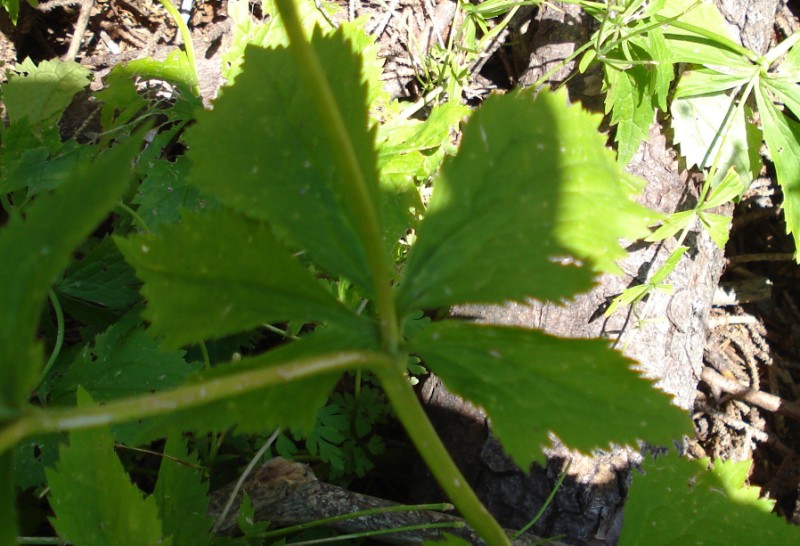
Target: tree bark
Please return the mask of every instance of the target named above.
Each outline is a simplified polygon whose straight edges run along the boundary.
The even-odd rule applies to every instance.
[[[690,248],[667,281],[674,287],[671,294],[655,291],[635,312],[620,310],[610,317],[602,316],[607,303],[628,286],[641,283],[667,259],[676,242],[629,245],[629,255],[621,264],[625,276],[603,275],[594,289],[564,306],[534,302],[499,306],[467,305],[453,309],[452,314],[486,323],[531,327],[564,337],[609,339],[664,390],[673,395],[676,405],[691,411],[702,370],[709,310],[725,263],[723,253],[703,230],[697,230],[685,242]],[[554,437],[552,446],[544,450],[549,460],[544,467],[534,465],[526,474],[515,467],[491,434],[485,413],[448,392],[435,376],[422,384],[420,394],[432,418],[456,461],[485,504],[506,527],[518,528],[540,509],[562,471],[568,474],[552,503],[532,530],[540,536],[560,536],[565,543],[583,545],[616,544],[621,528],[624,503],[633,467],[642,459],[639,453],[627,447],[588,456],[572,452]],[[670,213],[690,208],[696,203],[698,183],[682,166],[657,122],[627,169],[648,182],[639,202],[659,212]],[[535,82],[589,38],[594,24],[576,5],[541,6],[529,31],[530,62],[520,81],[526,86]],[[717,4],[730,23],[732,31],[748,46],[761,53],[768,47],[779,0],[719,0]],[[601,103],[598,74],[589,73],[588,77],[569,80],[570,96],[595,110]],[[419,479],[414,498],[436,498],[436,485]],[[566,81],[575,63],[553,74],[555,82]],[[733,206],[727,205],[715,212],[730,214]]]

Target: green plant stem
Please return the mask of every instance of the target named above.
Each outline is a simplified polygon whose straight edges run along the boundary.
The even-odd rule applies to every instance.
[[[530,86],[534,90],[538,90],[539,87],[549,80],[551,76],[557,72],[593,46],[592,42],[587,42],[578,48],[572,53],[543,75],[535,82]]]
[[[203,369],[210,369],[211,366],[210,357],[206,343],[203,341],[199,342],[199,346],[203,360]]]
[[[287,546],[307,546],[337,542],[354,539],[413,531],[427,529],[459,528],[464,526],[458,522],[452,522],[450,523],[436,523],[413,525],[395,528],[385,529],[355,533],[326,538],[288,543]]]
[[[298,64],[306,68],[301,72],[309,88],[316,91],[314,105],[320,120],[319,126],[323,129],[334,148],[340,151],[334,156],[343,175],[341,183],[354,214],[367,255],[373,279],[382,346],[392,355],[397,351],[401,338],[389,272],[389,257],[383,246],[382,233],[377,204],[373,197],[375,188],[369,188],[365,174],[362,170],[358,158],[327,77],[319,59],[304,34],[293,0],[276,0],[276,4],[283,20],[293,53]]]
[[[501,527],[479,500],[450,456],[424,411],[401,367],[395,366],[376,368],[375,372],[400,421],[420,454],[444,491],[466,520],[489,546],[510,546],[511,542]]]
[[[241,474],[229,496],[226,503],[214,524],[210,533],[215,535],[217,531],[229,512],[238,494],[246,479],[250,474],[255,466],[261,458],[276,440],[280,432],[280,428],[277,428],[273,433],[261,447],[254,456]]]
[[[277,385],[325,373],[340,372],[363,367],[387,367],[395,365],[394,361],[379,353],[363,351],[353,351],[300,359],[276,365],[268,363],[258,368],[258,361],[265,357],[255,357],[248,359],[253,368],[227,376],[214,378],[154,394],[125,398],[102,405],[84,408],[41,409],[30,407],[18,418],[0,429],[0,455],[17,443],[30,435],[89,428],[156,416],[164,413],[201,406],[209,403],[255,391],[268,386]]]
[[[570,469],[572,461],[570,459],[562,472],[553,488],[535,516],[523,527],[512,536],[516,539],[528,531],[541,517],[545,511],[551,504],[557,492],[560,488]]]
[[[44,380],[60,354],[63,344],[65,332],[65,324],[63,311],[57,296],[52,288],[48,291],[48,297],[55,313],[57,326],[57,334],[55,344],[46,364],[40,376],[40,380]]]
[[[316,527],[327,525],[341,521],[375,515],[398,512],[415,511],[425,511],[429,510],[438,511],[445,511],[452,510],[453,506],[448,503],[438,503],[434,504],[410,505],[403,505],[384,507],[360,511],[324,518],[310,522],[304,523],[267,532],[260,536],[263,538],[274,538],[294,533]]]
[[[800,39],[800,33],[796,32],[788,37],[765,54],[762,58],[767,67],[771,66],[776,61],[797,43]]]
[[[63,545],[68,544],[64,540],[58,537],[17,537],[17,544],[42,545]]]
[[[129,215],[134,221],[138,222],[142,230],[146,233],[151,233],[151,231],[147,224],[141,216],[134,210],[129,206],[122,201],[117,203],[117,207],[119,208]]]
[[[191,67],[194,81],[192,87],[192,92],[199,96],[200,94],[198,73],[196,59],[196,55],[189,29],[187,25],[184,21],[176,7],[172,4],[171,0],[158,0],[169,14],[177,26],[184,44],[186,55]]]

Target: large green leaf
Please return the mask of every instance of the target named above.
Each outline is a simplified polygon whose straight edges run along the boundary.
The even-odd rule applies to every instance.
[[[100,222],[118,199],[129,181],[132,160],[141,142],[133,137],[128,142],[97,157],[94,162],[77,168],[62,186],[51,194],[40,195],[26,210],[26,219],[14,215],[0,233],[0,255],[7,267],[0,267],[0,286],[6,287],[4,296],[0,301],[0,378],[0,405],[16,404],[26,399],[31,389],[35,387],[42,362],[41,347],[33,342],[42,308],[51,284],[68,263],[72,252]]]
[[[591,270],[561,263],[566,255],[588,260],[599,270],[617,271],[614,260],[626,255],[617,242],[620,237],[632,239],[647,235],[646,225],[657,215],[629,201],[623,173],[597,131],[599,119],[576,106],[568,107],[565,93],[541,92],[535,99],[527,92],[490,97],[465,126],[460,153],[445,164],[434,186],[434,193],[408,262],[398,296],[400,313],[406,313],[415,308],[442,307],[465,302],[488,303],[530,297],[557,301],[589,288],[592,282]]]
[[[359,220],[344,196],[338,146],[326,137],[315,105],[314,90],[308,88],[301,72],[305,67],[298,64],[292,52],[283,48],[268,50],[248,47],[243,72],[238,78],[236,86],[228,89],[212,110],[198,114],[198,123],[186,133],[192,165],[191,181],[230,207],[255,219],[269,220],[278,236],[300,251],[305,251],[328,272],[346,277],[371,294],[372,280],[362,236],[358,231]],[[352,143],[358,165],[365,178],[373,206],[378,207],[378,185],[374,135],[368,128],[366,86],[362,82],[359,59],[339,32],[329,37],[314,36],[312,45],[329,82]]]
[[[237,333],[270,322],[296,320],[310,322],[320,320],[359,325],[363,321],[337,301],[273,236],[269,225],[262,221],[249,219],[228,209],[202,214],[190,214],[178,225],[163,226],[159,235],[143,235],[117,240],[120,249],[145,283],[142,292],[150,301],[144,316],[152,322],[152,331],[172,347]]]
[[[70,543],[82,546],[105,546],[123,541],[128,546],[170,546],[170,538],[162,538],[161,524],[155,499],[151,497],[144,499],[141,491],[132,484],[114,451],[114,440],[106,429],[94,428],[70,433],[70,445],[61,449],[59,462],[55,469],[47,471],[51,506],[56,516],[51,521],[59,536]],[[78,393],[79,405],[86,406],[90,399],[86,393]]]
[[[411,348],[451,391],[483,407],[491,420],[493,432],[520,468],[527,468],[533,459],[542,459],[541,447],[547,440],[548,432],[555,432],[567,445],[585,451],[614,444],[631,444],[642,439],[660,446],[691,432],[691,423],[685,412],[670,404],[670,398],[630,368],[631,361],[609,348],[606,340],[585,340],[557,338],[537,331],[519,328],[487,326],[453,321],[443,321],[434,324],[410,341]]]
[[[86,87],[90,83],[91,72],[77,62],[56,60],[39,62],[38,66],[28,57],[26,60],[15,66],[9,81],[2,89],[2,96],[9,122],[13,124],[24,118],[33,126],[46,122],[54,124],[70,103],[74,95]]]
[[[153,493],[163,524],[163,535],[171,537],[172,546],[204,546],[209,544],[211,539],[210,529],[213,521],[206,513],[208,508],[208,483],[203,481],[203,473],[199,466],[196,452],[189,453],[186,442],[179,433],[173,433],[167,439],[155,489]]]
[[[787,231],[793,235],[796,249],[800,248],[800,161],[800,124],[780,112],[771,100],[764,89],[759,86],[755,90],[758,109],[762,119],[764,138],[767,144],[771,158],[775,166],[778,181],[784,194],[783,207],[786,221]],[[797,260],[799,250],[795,251],[795,257]]]
[[[127,264],[115,245],[111,237],[106,237],[98,242],[92,241],[92,244],[81,260],[77,261],[65,271],[63,278],[55,285],[58,292],[65,295],[114,309],[125,309],[138,300],[139,296],[135,286],[138,282],[132,268]]]
[[[649,458],[643,466],[643,473],[634,473],[625,512],[625,518],[619,545],[663,545],[696,544],[726,546],[733,544],[768,546],[783,546],[800,542],[800,530],[770,512],[775,502],[760,498],[759,488],[744,485],[751,462],[716,461],[712,470],[708,470],[708,459],[688,461],[673,454],[653,460]]]

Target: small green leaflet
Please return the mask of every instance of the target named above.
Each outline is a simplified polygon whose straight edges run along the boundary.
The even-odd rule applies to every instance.
[[[778,103],[783,103],[796,117],[800,112],[800,87],[797,82],[779,78],[763,77],[760,81],[765,88],[775,95]]]
[[[143,316],[151,321],[153,334],[163,337],[167,346],[174,347],[244,331],[268,322],[324,320],[349,325],[359,324],[364,321],[343,306],[273,237],[270,226],[261,221],[251,220],[228,209],[224,209],[202,214],[189,214],[177,225],[163,226],[160,234],[135,236],[126,240],[116,239],[121,251],[145,282],[142,292],[150,302]]]
[[[58,457],[58,435],[50,434],[50,435],[30,437],[17,444],[14,451],[13,480],[15,486],[24,491],[29,488],[44,485],[45,481],[45,467],[53,467]]]
[[[710,212],[710,210],[729,202],[740,195],[742,191],[741,179],[732,165],[725,177],[710,192],[706,199],[699,202],[694,209],[674,213],[667,217],[659,228],[644,240],[651,242],[661,241],[669,238],[686,229],[690,229],[698,218],[708,232],[710,236],[719,248],[723,249],[728,240],[731,217]]]
[[[190,181],[236,211],[255,219],[269,221],[277,236],[299,251],[306,251],[315,262],[329,273],[347,278],[370,294],[372,290],[372,278],[357,219],[345,198],[336,143],[330,142],[320,127],[324,120],[319,119],[312,90],[307,88],[299,66],[291,50],[282,48],[267,50],[249,46],[246,53],[244,69],[235,86],[227,89],[212,110],[198,113],[198,123],[187,131],[188,157],[192,163]],[[325,71],[355,150],[355,155],[374,204],[378,203],[378,178],[374,147],[374,132],[369,130],[366,84],[353,85],[361,80],[361,63],[340,31],[329,37],[314,36],[311,43]]]
[[[610,5],[604,10],[589,9],[601,22],[600,28],[592,37],[596,49],[582,59],[580,67],[583,72],[594,59],[600,59],[604,66],[605,114],[611,113],[610,124],[616,126],[615,139],[618,145],[618,160],[623,166],[628,164],[648,136],[657,108],[666,109],[670,85],[675,76],[672,56],[661,28],[652,24],[650,17],[662,8],[663,1],[645,3],[641,1],[628,2],[621,13],[613,12]]]
[[[269,525],[269,521],[257,521],[254,507],[248,493],[244,491],[242,500],[237,517],[237,525],[246,538],[252,536],[257,537],[267,531]]]
[[[349,430],[350,424],[348,419],[336,404],[329,404],[319,410],[316,419],[316,423],[307,436],[305,444],[311,455],[319,456],[321,460],[340,470],[344,470],[345,463],[341,446],[346,437],[345,432]]]
[[[656,99],[655,105],[663,111],[667,111],[667,97],[669,93],[671,83],[675,77],[675,71],[672,58],[664,37],[662,28],[653,28],[646,35],[646,39],[638,40],[637,43],[646,51],[650,58],[651,68],[651,87],[654,91],[654,95]]]
[[[186,54],[178,49],[168,54],[164,60],[157,60],[146,57],[115,66],[113,70],[117,70],[126,77],[131,79],[152,80],[161,80],[181,85],[187,92],[194,84],[195,76]]]
[[[616,125],[616,132],[615,139],[618,144],[618,160],[620,164],[627,165],[638,150],[642,141],[648,137],[650,127],[654,121],[655,109],[652,96],[649,91],[650,81],[650,76],[646,68],[640,65],[633,66],[625,70],[620,70],[607,63],[604,66],[606,89],[605,109],[607,113],[611,112],[611,125]]]
[[[652,290],[658,290],[669,295],[673,293],[673,285],[663,282],[672,272],[675,268],[683,255],[690,248],[685,246],[678,246],[670,255],[661,267],[654,273],[649,281],[641,284],[632,286],[626,289],[614,299],[605,312],[605,316],[610,316],[621,306],[634,305],[644,299]],[[676,216],[683,213],[678,213],[669,217],[670,219]]]
[[[785,215],[787,230],[793,236],[796,250],[795,259],[800,256],[800,225],[800,161],[800,124],[792,120],[778,110],[767,94],[765,90],[758,86],[755,91],[758,110],[761,116],[764,135],[777,175],[777,179],[782,189],[784,196],[783,207]]]
[[[133,136],[125,143],[100,155],[90,164],[82,165],[72,172],[68,180],[51,194],[40,195],[26,210],[25,221],[15,215],[0,231],[0,253],[5,263],[15,266],[0,268],[0,286],[12,287],[0,301],[0,378],[0,407],[16,404],[26,399],[39,380],[38,376],[42,362],[40,345],[34,343],[35,333],[50,285],[69,262],[71,254],[101,221],[118,200],[129,180],[132,160],[140,145],[140,140]]]
[[[14,25],[18,24],[17,23],[17,19],[19,14],[19,0],[0,0],[0,4],[7,13],[9,18]],[[12,535],[13,540],[16,541],[16,537]],[[12,544],[15,542],[8,542],[8,544]],[[2,544],[6,544],[6,542],[2,542]]]
[[[707,470],[709,459],[689,461],[672,454],[656,459],[648,459],[643,465],[643,473],[634,472],[632,485],[629,491],[619,545],[660,545],[697,544],[725,546],[732,544],[749,544],[763,546],[782,546],[800,543],[800,530],[771,512],[774,502],[760,497],[759,488],[744,485],[751,462],[715,461],[712,470]]]
[[[206,515],[208,508],[208,483],[203,480],[203,471],[198,465],[197,453],[189,453],[186,442],[179,433],[173,433],[167,439],[155,489],[152,495],[158,505],[159,515],[163,523],[163,534],[171,538],[173,546],[207,546],[211,539],[210,529],[213,523],[212,519]]]
[[[491,420],[493,431],[506,451],[520,468],[527,468],[533,460],[542,460],[541,448],[547,441],[549,431],[555,431],[566,444],[585,452],[614,443],[631,444],[643,439],[656,445],[662,445],[691,432],[691,423],[685,412],[670,404],[670,398],[630,368],[632,362],[609,347],[606,340],[561,339],[533,330],[518,328],[486,326],[454,321],[444,321],[433,324],[410,342],[411,349],[443,380],[449,390],[483,407]]]
[[[106,546],[119,543],[122,538],[127,546],[171,546],[171,539],[162,537],[162,527],[154,497],[144,499],[141,491],[132,484],[114,451],[114,441],[110,433],[102,427],[70,432],[70,445],[61,447],[59,464],[54,469],[46,471],[50,493],[49,500],[55,514],[51,521],[59,536],[70,543],[82,546]],[[85,408],[91,404],[91,398],[85,392],[78,392],[78,405]]]
[[[752,74],[752,70],[731,73],[722,73],[716,70],[703,67],[696,67],[683,73],[678,84],[675,89],[673,99],[677,99],[710,94],[715,95],[735,89],[747,83]],[[729,97],[726,102],[730,103]]]
[[[139,205],[136,212],[144,222],[141,228],[147,231],[158,232],[161,226],[179,221],[181,211],[188,212],[194,212],[215,206],[214,202],[209,203],[210,198],[201,194],[197,188],[188,183],[189,160],[183,154],[174,162],[162,159],[152,159],[145,167],[146,174],[133,199],[133,203]]]
[[[450,145],[451,131],[470,110],[455,100],[434,107],[426,120],[390,118],[387,122],[378,127],[378,161],[382,191],[382,216],[387,236],[386,242],[392,246],[411,227],[416,228],[417,220],[423,216],[424,208],[417,186],[418,181],[427,181],[439,167]]]
[[[87,344],[72,363],[53,380],[48,398],[51,403],[63,405],[72,404],[79,386],[89,392],[95,400],[102,402],[123,397],[165,390],[183,384],[188,376],[197,371],[199,366],[187,364],[183,358],[183,351],[164,352],[160,349],[158,341],[149,336],[145,331],[137,311],[127,314],[96,338],[92,344]]]
[[[402,316],[414,309],[443,307],[466,302],[483,303],[523,300],[528,297],[559,301],[591,287],[593,274],[587,269],[559,263],[569,254],[590,261],[598,271],[617,271],[614,260],[626,255],[617,242],[620,237],[634,239],[647,234],[646,224],[658,215],[633,203],[628,197],[624,174],[597,132],[599,119],[576,106],[568,107],[565,93],[542,92],[535,99],[527,92],[490,97],[466,125],[459,154],[444,164],[406,267],[398,295],[398,307]]]
[[[98,242],[94,241],[93,245],[83,257],[68,268],[63,277],[56,285],[57,291],[62,294],[110,308],[122,310],[136,302],[139,296],[135,286],[138,282],[132,268],[127,264],[114,243],[111,237],[106,237]]]
[[[26,58],[23,62],[15,66],[8,83],[2,87],[2,97],[9,123],[13,125],[25,117],[32,126],[46,123],[52,125],[56,123],[76,93],[88,86],[91,76],[91,71],[76,62],[55,60],[39,62],[38,67],[30,58]]]
[[[82,164],[91,162],[96,150],[89,146],[81,145],[72,140],[63,143],[48,142],[52,139],[57,139],[57,129],[42,133],[42,142],[38,141],[29,148],[24,148],[25,144],[15,139],[5,140],[3,150],[3,176],[0,180],[0,191],[7,193],[23,188],[28,188],[28,195],[32,195],[45,191],[55,189],[68,180],[72,172]],[[24,122],[19,125],[27,127]],[[13,132],[18,126],[8,132]],[[23,149],[18,148],[21,144]]]

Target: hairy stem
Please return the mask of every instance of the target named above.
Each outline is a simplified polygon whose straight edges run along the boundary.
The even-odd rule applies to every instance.
[[[335,157],[344,178],[340,182],[350,205],[354,211],[354,220],[357,224],[367,255],[372,275],[380,327],[381,341],[384,349],[393,354],[397,349],[401,338],[389,272],[388,256],[383,245],[381,224],[374,199],[356,152],[327,77],[318,57],[304,34],[293,0],[275,0],[291,43],[291,49],[299,65],[304,67],[301,73],[310,89],[314,90],[314,105],[320,120],[319,125],[338,152]]]
[[[257,367],[257,362],[264,357],[254,357],[248,360],[256,366],[235,374],[210,379],[155,394],[125,398],[102,405],[84,408],[51,409],[45,410],[30,408],[18,418],[0,430],[0,455],[25,438],[35,434],[82,429],[130,421],[195,407],[258,390],[268,386],[278,385],[324,373],[342,372],[356,368],[394,366],[394,361],[379,353],[354,351],[301,359],[277,365],[266,364],[262,367]]]
[[[174,21],[178,28],[182,40],[184,44],[186,55],[191,68],[193,77],[192,88],[192,92],[199,96],[200,92],[199,87],[199,82],[195,50],[189,29],[178,10],[174,5],[171,0],[158,0],[167,11]]]

